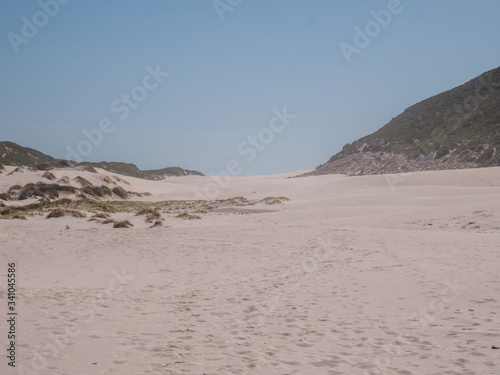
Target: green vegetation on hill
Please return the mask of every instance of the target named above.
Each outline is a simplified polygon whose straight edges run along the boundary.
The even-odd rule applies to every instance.
[[[145,179],[154,180],[160,179],[171,176],[196,175],[204,176],[201,172],[187,170],[177,167],[171,167],[157,170],[141,171],[135,164],[119,162],[84,162],[80,163],[56,159],[31,148],[23,147],[12,142],[0,142],[0,170],[2,170],[4,165],[21,166],[29,167],[40,170],[48,170],[53,168],[70,167],[76,167],[81,166],[86,167],[88,171],[93,171],[93,168],[101,168],[108,171],[123,175]]]
[[[43,163],[48,162],[53,162],[55,159],[36,150],[18,145],[12,142],[6,142],[0,142],[0,165],[34,166],[34,165]]]
[[[170,176],[198,175],[203,176],[202,172],[187,170],[177,167],[172,167],[156,170],[149,170],[141,171],[135,164],[119,162],[99,162],[95,163],[87,162],[81,163],[96,168],[101,168],[106,170],[112,172],[128,176],[146,179],[155,180]]]

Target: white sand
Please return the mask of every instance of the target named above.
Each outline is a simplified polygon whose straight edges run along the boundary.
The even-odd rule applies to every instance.
[[[124,230],[75,218],[15,220],[0,220],[1,341],[6,347],[6,263],[16,261],[19,288],[17,362],[27,374],[296,374],[500,374],[500,351],[490,348],[500,344],[500,168],[415,173],[394,179],[382,176],[348,177],[333,175],[286,180],[291,174],[274,176],[234,177],[219,197],[243,196],[250,199],[284,195],[292,200],[282,205],[263,207],[275,212],[251,214],[207,214],[200,220],[166,219],[170,228],[148,228],[141,217],[127,217],[137,226]],[[130,183],[129,190],[154,194],[141,200],[191,199],[213,179],[209,177],[183,177],[154,182],[120,176]],[[8,175],[0,174],[0,193],[15,184],[39,180],[41,173],[29,172]],[[53,172],[59,177],[80,175],[88,179],[100,178],[94,174],[65,170]],[[1,356],[0,374],[18,374],[7,367],[7,358]]]

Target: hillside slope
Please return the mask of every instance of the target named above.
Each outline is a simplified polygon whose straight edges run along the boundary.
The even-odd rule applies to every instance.
[[[500,68],[496,68],[460,86],[427,99],[410,107],[376,132],[344,146],[342,150],[310,174],[314,175],[331,173],[353,175],[395,173],[425,170],[437,170],[500,166]]]
[[[20,166],[29,167],[40,170],[49,170],[54,168],[83,166],[84,167],[94,167],[101,168],[108,171],[128,176],[153,180],[157,180],[173,176],[198,175],[204,176],[201,172],[183,169],[178,167],[171,167],[158,170],[141,171],[135,164],[119,162],[84,162],[80,163],[58,159],[31,148],[21,146],[15,143],[6,141],[0,143],[0,171],[6,165]]]

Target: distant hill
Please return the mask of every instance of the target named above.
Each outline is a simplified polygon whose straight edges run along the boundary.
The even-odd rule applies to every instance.
[[[153,180],[158,180],[166,177],[177,176],[196,175],[203,176],[203,173],[197,171],[187,170],[177,167],[172,167],[156,170],[149,170],[141,171],[135,164],[119,162],[96,162],[98,163],[85,162],[81,163],[81,164],[103,169],[112,172],[128,176]]]
[[[460,86],[432,97],[411,106],[380,129],[373,133],[344,146],[342,150],[307,175],[333,174],[359,175],[393,173],[427,170],[437,170],[500,166],[500,68],[496,68]]]
[[[49,162],[50,163],[55,162],[54,158],[48,155],[46,155],[36,150],[27,147],[23,147],[12,142],[0,142],[0,163],[3,165],[32,166],[38,164]]]
[[[141,171],[135,164],[124,163],[120,162],[84,162],[80,163],[58,159],[31,148],[21,146],[12,142],[0,142],[0,170],[6,165],[31,167],[40,170],[47,170],[55,168],[83,166],[101,168],[108,171],[128,176],[152,180],[158,180],[167,177],[175,176],[196,175],[204,176],[201,172],[183,169],[178,167],[171,167],[158,170]]]

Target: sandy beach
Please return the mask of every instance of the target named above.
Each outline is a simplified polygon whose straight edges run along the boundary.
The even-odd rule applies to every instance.
[[[291,178],[299,172],[270,176],[232,177],[228,186],[220,189],[219,199],[240,197],[261,202],[250,206],[235,203],[201,214],[201,220],[186,220],[166,215],[164,226],[151,228],[144,218],[128,212],[114,215],[130,221],[134,227],[121,230],[86,219],[31,217],[26,220],[0,220],[1,260],[1,336],[7,350],[7,263],[16,262],[17,298],[16,369],[9,367],[3,355],[1,374],[216,374],[303,374],[496,375],[500,367],[500,340],[500,168],[479,169],[412,173],[408,175],[348,177],[337,175]],[[128,182],[128,190],[152,195],[130,198],[139,201],[194,200],[212,178],[192,176],[150,181],[118,176]],[[5,193],[9,186],[40,180],[40,172],[27,172],[0,176],[0,190]],[[80,175],[88,179],[99,178],[94,173],[53,170],[57,177]],[[269,205],[260,200],[269,197],[285,197],[289,200]],[[99,171],[101,175],[114,176],[109,172]]]

